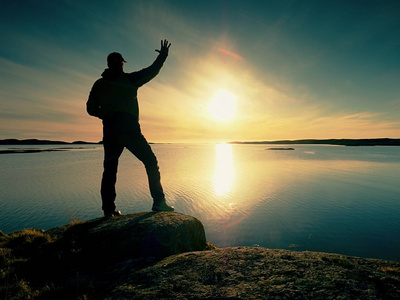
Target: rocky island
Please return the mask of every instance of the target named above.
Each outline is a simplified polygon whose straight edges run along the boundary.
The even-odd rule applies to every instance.
[[[84,222],[78,222],[45,231],[32,229],[10,234],[0,234],[0,266],[1,272],[0,299],[7,299],[400,299],[400,262],[361,258],[327,253],[303,252],[255,247],[238,247],[218,248],[207,242],[202,222],[193,217],[174,212],[145,212],[107,219],[102,218]]]

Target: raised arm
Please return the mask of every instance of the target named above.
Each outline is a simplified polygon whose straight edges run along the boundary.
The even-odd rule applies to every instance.
[[[129,75],[130,81],[134,84],[139,87],[148,82],[152,79],[158,74],[162,67],[168,55],[171,44],[165,39],[166,40],[161,40],[161,46],[160,50],[154,50],[159,53],[159,54],[156,59],[153,63],[152,65],[137,72],[130,73]]]

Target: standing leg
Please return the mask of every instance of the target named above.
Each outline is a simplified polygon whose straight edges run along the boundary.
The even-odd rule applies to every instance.
[[[103,146],[104,146],[104,170],[101,185],[102,207],[105,215],[115,211],[115,201],[116,195],[115,186],[117,177],[118,161],[121,154],[124,148],[122,145],[115,143],[105,142]]]
[[[127,149],[139,159],[145,166],[148,178],[150,192],[154,202],[153,210],[162,210],[173,211],[175,208],[168,206],[165,202],[165,197],[161,183],[161,176],[159,170],[158,162],[150,146],[142,134],[140,134],[133,139],[126,145]],[[154,209],[155,207],[160,209]]]
[[[127,149],[139,159],[144,164],[148,178],[149,186],[151,195],[153,199],[160,199],[164,198],[164,194],[163,189],[161,183],[161,176],[159,170],[158,162],[150,146],[142,134],[141,134],[137,137],[136,137],[127,145]]]

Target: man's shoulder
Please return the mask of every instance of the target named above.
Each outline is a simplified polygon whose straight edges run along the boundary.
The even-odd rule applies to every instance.
[[[105,80],[102,76],[101,78],[98,78],[94,83],[94,85],[96,85],[101,83]]]
[[[143,75],[141,71],[140,69],[140,71],[136,71],[128,73],[125,73],[127,77],[130,81],[131,83],[135,84],[135,82],[139,80]]]
[[[113,78],[103,77],[102,77],[96,80],[93,85],[93,89],[99,89],[110,88],[113,86],[120,86],[122,83],[123,85],[130,84],[134,84],[134,83],[130,77],[129,78],[130,73],[122,73],[124,74],[119,74],[121,75]]]
[[[107,84],[110,82],[114,81],[115,79],[101,77],[94,82],[94,86],[99,86]]]
[[[93,90],[97,88],[102,85],[102,82],[103,78],[98,78],[100,79],[97,79],[94,83],[92,87],[92,91]]]

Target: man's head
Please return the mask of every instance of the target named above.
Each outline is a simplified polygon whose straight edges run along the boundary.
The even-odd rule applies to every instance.
[[[108,67],[111,69],[123,69],[123,64],[126,63],[126,62],[120,53],[114,52],[113,52],[108,55],[107,60]]]

